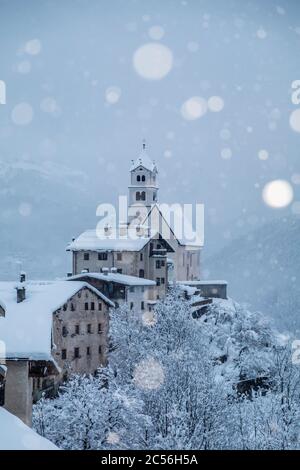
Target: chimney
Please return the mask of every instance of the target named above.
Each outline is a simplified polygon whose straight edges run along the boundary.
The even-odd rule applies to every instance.
[[[117,268],[115,267],[111,267],[111,273],[117,273]]]
[[[20,303],[24,301],[26,297],[26,287],[25,289],[26,274],[25,272],[21,272],[20,275],[20,280],[16,287],[17,295],[17,303]]]
[[[102,273],[107,276],[109,271],[109,268],[105,267],[102,268]]]

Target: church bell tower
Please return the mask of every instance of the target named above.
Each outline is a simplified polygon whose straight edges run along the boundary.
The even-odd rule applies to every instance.
[[[158,200],[157,168],[155,162],[150,160],[146,150],[146,143],[144,139],[142,146],[142,150],[140,155],[136,160],[132,160],[130,171],[129,200],[128,214],[129,222],[134,218],[143,221],[149,212],[151,208]]]

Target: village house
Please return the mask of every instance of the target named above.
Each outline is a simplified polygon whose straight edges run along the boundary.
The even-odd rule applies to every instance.
[[[117,273],[115,268],[107,269],[109,268],[102,268],[102,273],[83,273],[66,278],[70,281],[82,281],[90,284],[111,300],[113,301],[116,307],[127,304],[130,309],[138,313],[142,313],[146,311],[151,311],[157,300],[157,294],[158,288],[155,282],[151,280]]]
[[[123,274],[156,281],[156,300],[165,297],[168,281],[168,274],[167,257],[173,250],[167,241],[162,238],[159,234],[145,234],[141,233],[137,238],[125,235],[116,236],[111,237],[110,233],[99,236],[99,232],[95,229],[83,233],[68,246],[67,250],[72,251],[73,266],[72,275],[87,273],[100,273],[106,270],[114,268],[118,274]]]
[[[54,390],[56,385],[73,373],[94,373],[98,367],[106,362],[106,333],[108,326],[108,309],[115,305],[91,285],[78,281],[71,282],[65,281],[37,281],[25,282],[24,276],[17,286],[12,282],[0,282],[0,295],[5,307],[5,317],[0,318],[1,341],[4,346],[0,350],[0,362],[7,367],[5,390],[5,408],[20,418],[27,424],[31,425],[32,399],[37,399],[43,390],[50,392]]]

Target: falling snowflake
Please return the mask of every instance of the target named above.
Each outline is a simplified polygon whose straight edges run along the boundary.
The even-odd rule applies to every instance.
[[[194,120],[199,118],[203,116],[207,111],[207,103],[205,99],[199,96],[195,96],[190,98],[184,102],[181,108],[181,113],[185,120]]]
[[[149,80],[159,80],[163,78],[171,71],[173,64],[173,55],[171,50],[166,46],[161,44],[155,43],[148,43],[138,48],[135,52],[133,58],[133,63],[135,71],[142,77]]]
[[[262,196],[265,203],[269,206],[273,208],[283,208],[287,206],[292,202],[293,198],[293,189],[291,185],[288,181],[282,180],[275,180],[268,183],[264,186]]]
[[[153,390],[157,389],[163,385],[165,377],[164,371],[161,365],[158,361],[153,358],[148,358],[150,359],[143,360],[137,365],[134,371],[134,382],[136,386],[142,389],[147,390]]]

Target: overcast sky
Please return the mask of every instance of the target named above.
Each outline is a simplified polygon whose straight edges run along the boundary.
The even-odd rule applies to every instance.
[[[147,139],[148,153],[158,163],[161,202],[204,202],[206,214],[206,249],[209,254],[243,231],[248,231],[270,218],[290,214],[299,217],[300,183],[299,145],[300,134],[291,128],[290,115],[298,108],[291,102],[291,83],[300,77],[300,2],[289,0],[208,0],[151,0],[76,0],[0,0],[0,79],[5,81],[7,89],[6,105],[0,105],[0,165],[34,164],[43,169],[62,171],[66,180],[78,174],[91,199],[91,222],[98,202],[114,202],[118,193],[126,194],[130,160],[138,156],[143,138]],[[261,193],[267,183],[277,179],[285,179],[293,193],[284,209],[275,209],[265,204]],[[300,132],[300,123],[295,115],[296,127]],[[21,195],[20,203],[27,201],[26,195]]]

